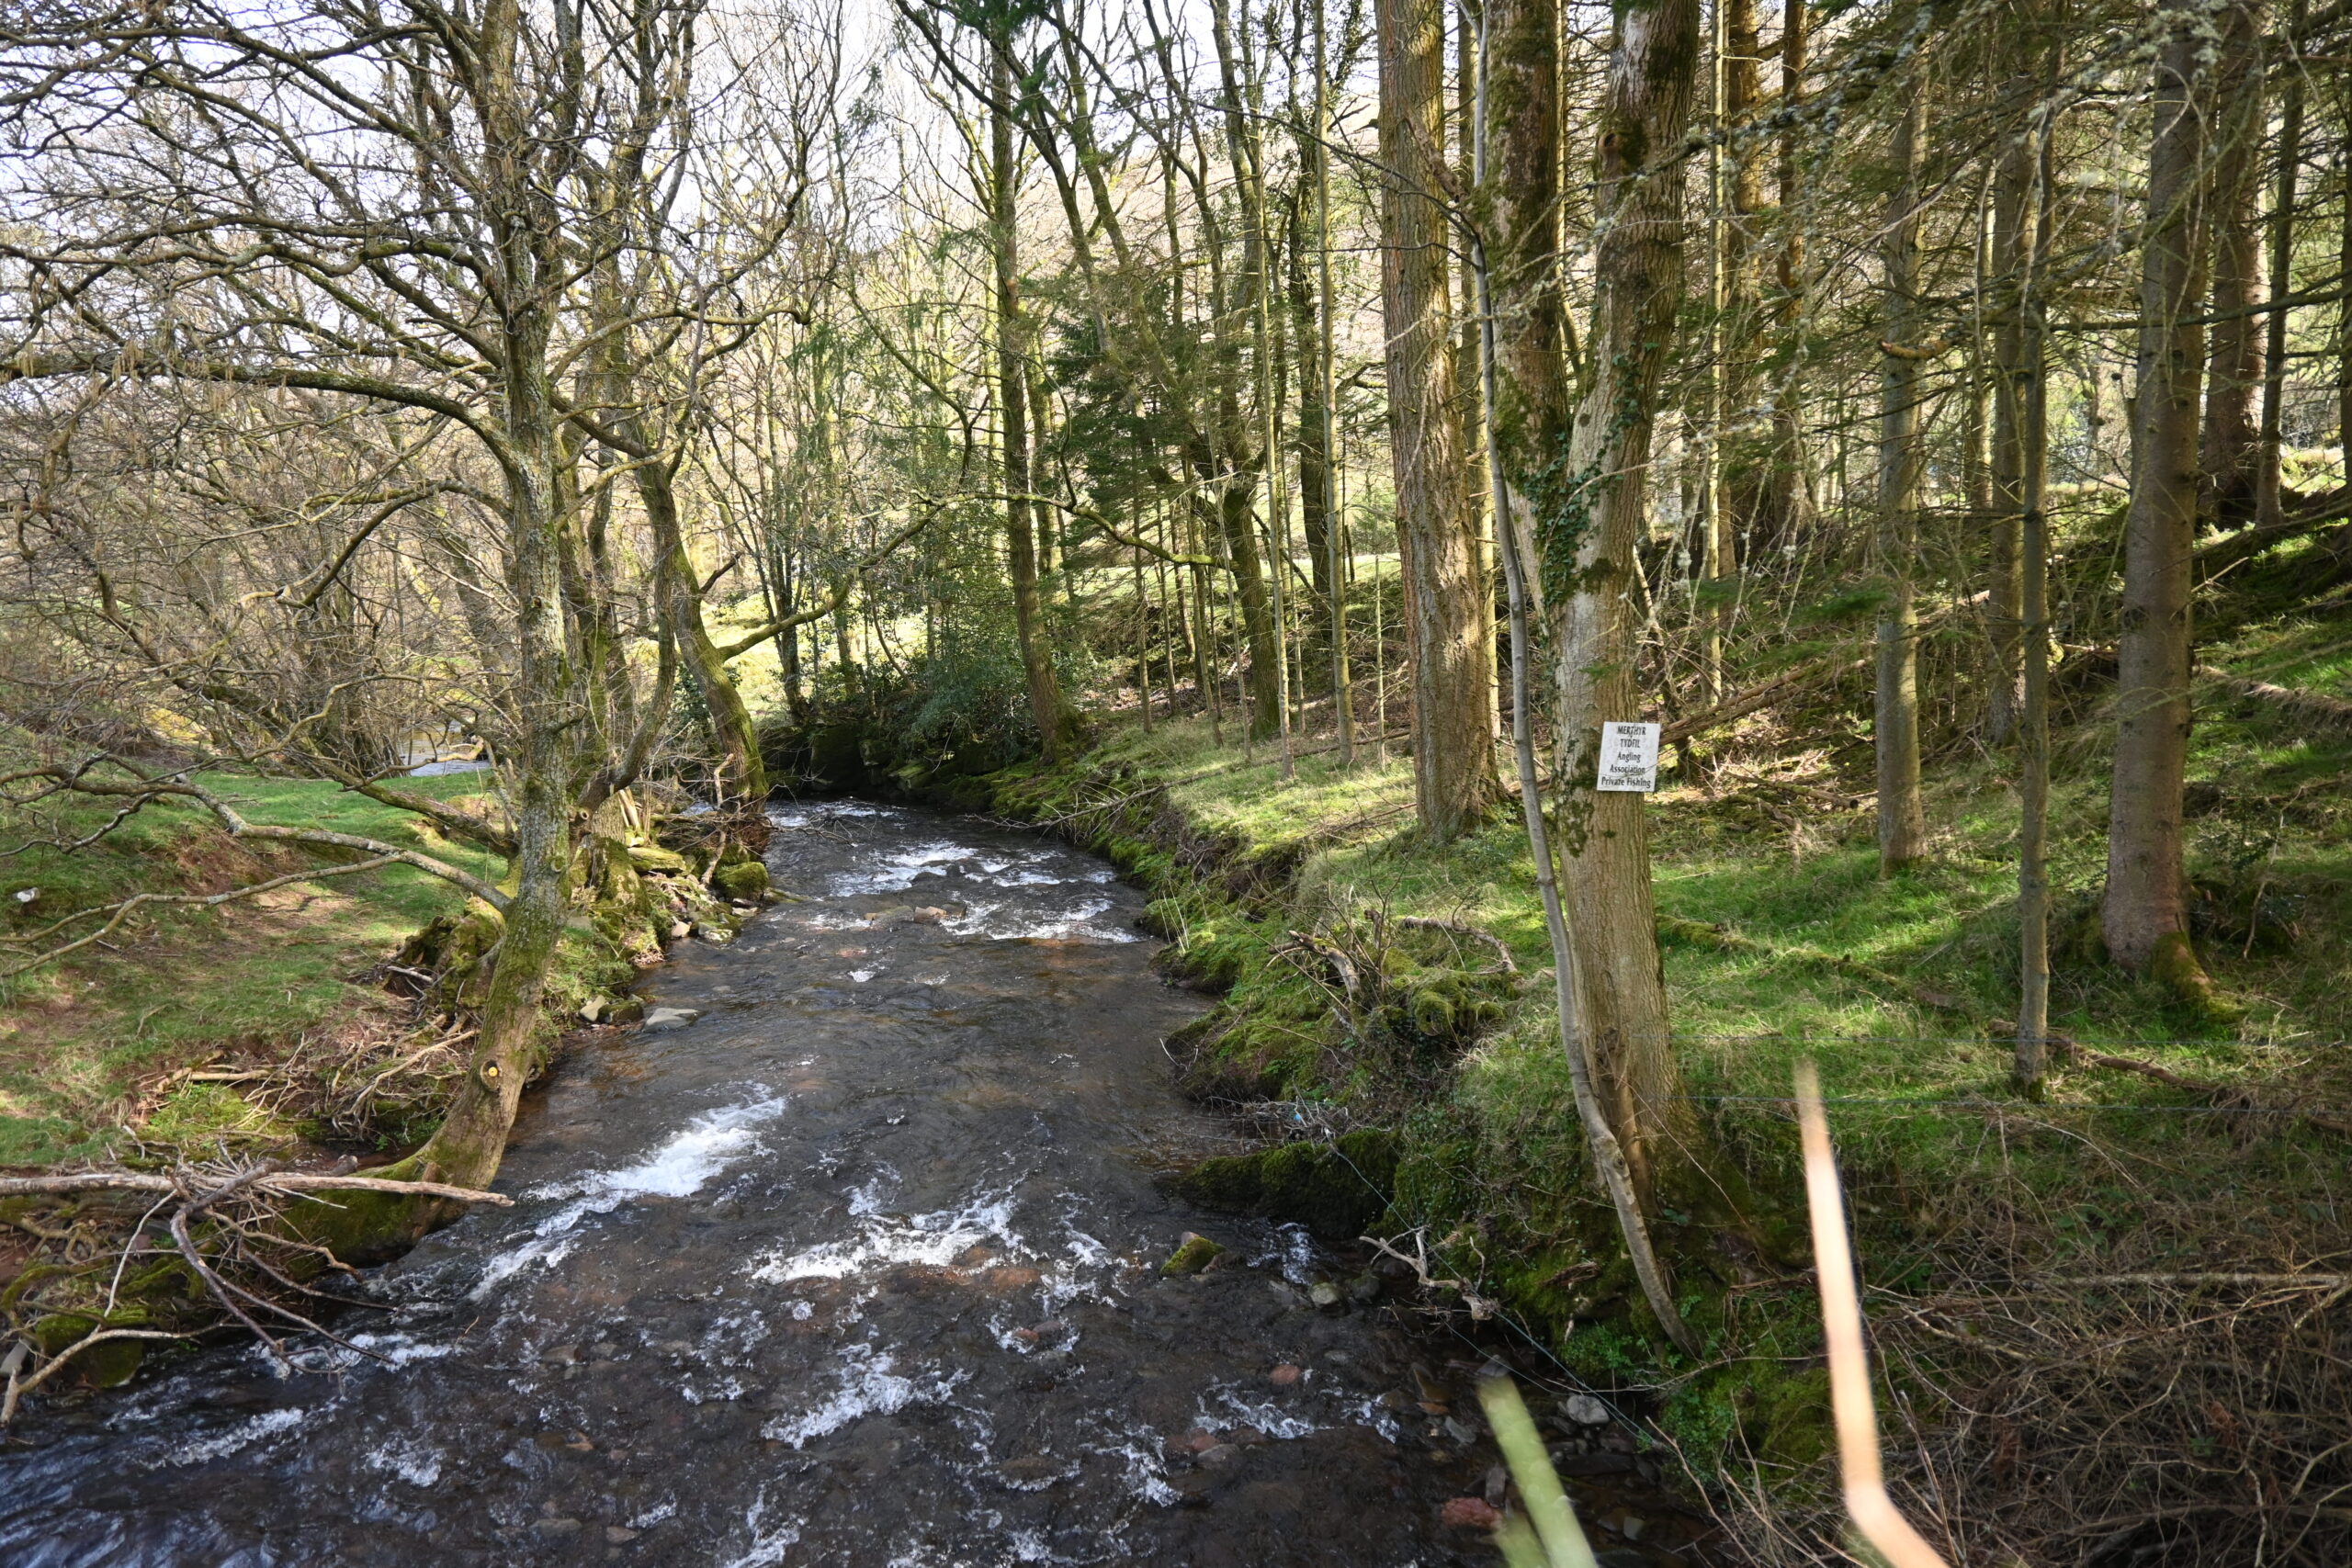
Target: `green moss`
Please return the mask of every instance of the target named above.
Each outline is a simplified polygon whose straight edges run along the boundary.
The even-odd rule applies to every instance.
[[[1176,1249],[1163,1264],[1160,1272],[1166,1276],[1198,1274],[1226,1250],[1221,1245],[1202,1235],[1187,1232]]]
[[[730,898],[749,902],[759,900],[769,892],[770,879],[766,866],[757,859],[745,859],[729,864],[721,864],[713,878],[719,890]]]
[[[191,1082],[175,1089],[149,1115],[141,1134],[149,1141],[175,1145],[194,1152],[210,1153],[226,1145],[247,1149],[255,1145],[289,1144],[300,1135],[300,1129],[254,1106],[225,1084]]]

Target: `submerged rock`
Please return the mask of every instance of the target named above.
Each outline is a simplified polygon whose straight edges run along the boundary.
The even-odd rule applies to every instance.
[[[1563,1411],[1570,1420],[1585,1426],[1598,1426],[1605,1424],[1610,1420],[1610,1412],[1603,1403],[1590,1394],[1578,1393],[1571,1395],[1562,1403]]]
[[[1441,1516],[1442,1524],[1455,1528],[1492,1529],[1500,1523],[1501,1517],[1499,1511],[1481,1496],[1459,1496],[1447,1500],[1442,1506]]]
[[[1197,1233],[1185,1232],[1175,1250],[1162,1266],[1161,1274],[1169,1276],[1198,1274],[1226,1250],[1221,1245]]]

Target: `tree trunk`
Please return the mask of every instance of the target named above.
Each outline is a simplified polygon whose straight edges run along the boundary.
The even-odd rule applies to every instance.
[[[2203,59],[2195,10],[2170,11],[2169,34],[2156,64],[2145,228],[2143,235],[2134,473],[2126,523],[2109,852],[2101,924],[2109,953],[2119,964],[2155,974],[2187,996],[2202,998],[2211,988],[2189,943],[2185,900],[2182,798],[2189,731],[2191,553],[2198,505],[2198,391],[2203,355],[2201,258],[2206,253],[2200,183],[2205,148]]]
[[[1306,205],[1316,199],[1311,188],[1301,188],[1290,209],[1287,283],[1298,375],[1298,416],[1295,441],[1301,521],[1317,604],[1312,608],[1328,630],[1334,596],[1329,491],[1330,461],[1326,406],[1327,367],[1323,364],[1320,316],[1317,293],[1309,275],[1306,225],[1312,220]],[[1302,187],[1312,187],[1312,147],[1301,150],[1310,165]]]
[[[2280,302],[2291,294],[2294,223],[2305,108],[2303,73],[2291,53],[2284,82],[2274,199],[2268,225],[2268,298]],[[2282,474],[2283,413],[2290,310],[2283,303],[2274,305],[2264,320],[2263,385],[2255,494],[2256,525],[2273,527],[2283,521]],[[2306,0],[2292,0],[2285,36],[2291,40],[2303,28]]]
[[[2013,276],[2018,354],[2007,369],[2018,416],[2020,571],[2019,845],[2020,987],[2012,1078],[2017,1090],[2030,1099],[2041,1099],[2046,1070],[2050,979],[2048,836],[2050,780],[2047,460],[2047,327],[2042,273],[2051,239],[2053,205],[2049,125],[2043,119],[2027,141],[2030,227],[2020,231]]]
[[[1059,762],[1075,750],[1079,730],[1078,716],[1061,690],[1046,637],[1033,511],[1027,497],[1032,491],[1024,338],[1020,310],[1016,189],[1008,39],[992,39],[989,113],[990,155],[989,196],[997,310],[997,347],[1002,471],[1016,635],[1032,714],[1046,760]]]
[[[2202,518],[2222,528],[2237,528],[2254,520],[2258,448],[2254,406],[2262,377],[2262,325],[2259,317],[2245,313],[2260,288],[2260,234],[2257,175],[2263,131],[2264,85],[2257,59],[2262,0],[2244,0],[2226,13],[2211,108],[2210,225],[2212,246],[2211,357],[2200,444],[2204,489]]]
[[[1540,564],[1533,556],[1533,497],[1544,494],[1567,462],[1574,417],[1566,308],[1559,284],[1557,229],[1561,114],[1555,11],[1550,0],[1488,0],[1488,133],[1492,140],[1490,177],[1480,193],[1492,213],[1486,254],[1490,277],[1497,379],[1494,414],[1495,439],[1518,526],[1512,530],[1528,592],[1541,593]]]
[[[1752,549],[1761,529],[1779,530],[1771,483],[1772,453],[1748,427],[1750,406],[1757,400],[1758,361],[1751,349],[1758,325],[1754,255],[1762,194],[1758,144],[1740,132],[1750,130],[1759,98],[1758,33],[1755,0],[1720,0],[1717,115],[1723,127],[1740,139],[1721,144],[1719,194],[1722,216],[1717,247],[1721,330],[1727,349],[1720,361],[1714,442],[1719,455],[1722,567],[1718,576],[1735,572],[1742,548]]]
[[[1807,37],[1806,0],[1785,0],[1781,23],[1780,112],[1791,122],[1779,139],[1775,191],[1784,232],[1776,260],[1777,299],[1769,363],[1776,377],[1768,464],[1762,481],[1750,549],[1792,550],[1805,509],[1804,453],[1801,416],[1804,271],[1804,227],[1798,217],[1802,192],[1799,164],[1800,130],[1795,116],[1803,103]]]
[[[2352,482],[2352,290],[2338,301],[2335,337],[2337,358],[2338,444],[2346,457],[2346,478]],[[2346,131],[2346,147],[2339,152],[2340,171],[2339,181],[2338,277],[2352,277],[2352,131]],[[2342,73],[2337,77],[2339,124],[2352,126],[2352,73]]]
[[[1442,0],[1380,0],[1380,151],[1382,161],[1382,276],[1396,513],[1413,641],[1415,783],[1419,825],[1433,840],[1452,840],[1483,821],[1500,794],[1492,744],[1495,729],[1492,605],[1470,511],[1452,351],[1445,218],[1435,194],[1443,187]]]
[[[1301,151],[1314,216],[1317,257],[1313,421],[1317,458],[1313,489],[1306,489],[1307,475],[1302,459],[1303,496],[1311,494],[1325,521],[1327,536],[1317,557],[1327,560],[1323,574],[1328,609],[1331,678],[1340,766],[1354,763],[1355,738],[1347,606],[1351,561],[1345,542],[1349,532],[1338,503],[1333,327],[1334,295],[1330,261],[1329,179],[1327,131],[1331,120],[1331,92],[1324,7],[1317,0],[1313,11],[1314,77],[1314,132]]]
[[[1917,362],[1906,352],[1883,354],[1877,513],[1874,543],[1878,571],[1890,600],[1876,623],[1875,734],[1879,872],[1884,877],[1917,863],[1926,852],[1926,822],[1922,799],[1914,579],[1921,467]],[[1890,152],[1894,186],[1888,196],[1883,259],[1885,272],[1884,335],[1886,344],[1906,349],[1916,336],[1917,225],[1914,211],[1919,171],[1920,101],[1913,95],[1895,123]]]
[[[2023,127],[2004,147],[1995,176],[1990,257],[1993,286],[1997,290],[1994,329],[1995,369],[1986,619],[1989,636],[1988,738],[1997,746],[2015,734],[2021,702],[2020,664],[2022,490],[2025,463],[2024,400],[2030,375],[2023,309],[2018,291],[2029,259],[2030,194],[2034,170],[2031,138]],[[2021,77],[2012,77],[2011,96],[2028,102],[2032,89]]]
[[[1599,129],[1591,379],[1575,415],[1566,463],[1533,488],[1537,550],[1556,658],[1559,814],[1570,913],[1601,1091],[1645,1202],[1684,1171],[1696,1144],[1675,1134],[1692,1120],[1680,1090],[1657,944],[1644,796],[1594,790],[1601,722],[1636,716],[1634,578],[1645,521],[1645,486],[1661,375],[1672,344],[1684,270],[1682,161],[1670,155],[1689,126],[1700,40],[1698,0],[1656,0],[1617,12]]]
[[[769,792],[755,725],[720,651],[707,629],[695,568],[686,549],[678,515],[671,464],[650,458],[635,466],[637,486],[656,546],[668,558],[668,593],[664,612],[671,616],[679,645],[706,706],[722,755],[718,786],[721,797],[763,803]]]
[[[1689,1353],[1699,1354],[1699,1344],[1679,1313],[1669,1278],[1653,1246],[1638,1182],[1600,1090],[1578,956],[1557,886],[1556,864],[1544,818],[1532,731],[1531,615],[1539,609],[1532,496],[1545,491],[1547,471],[1565,460],[1573,436],[1564,310],[1555,265],[1559,148],[1558,11],[1553,0],[1487,0],[1487,73],[1476,126],[1486,140],[1476,189],[1489,206],[1488,243],[1475,253],[1480,265],[1488,467],[1509,599],[1512,739],[1522,810],[1554,959],[1557,1025],[1580,1121],[1645,1298],[1668,1336]]]

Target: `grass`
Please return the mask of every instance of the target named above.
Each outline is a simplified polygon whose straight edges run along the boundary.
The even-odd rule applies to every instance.
[[[99,1155],[143,1089],[175,1068],[242,1047],[283,1043],[375,995],[351,979],[459,898],[447,885],[403,866],[289,886],[212,911],[167,910],[120,931],[109,951],[92,947],[0,988],[0,1165],[38,1165]],[[295,853],[240,845],[198,811],[170,802],[149,807],[98,843],[68,855],[41,839],[71,839],[100,826],[107,813],[90,802],[72,801],[8,815],[9,847],[26,846],[0,863],[0,930],[18,942],[62,916],[143,891],[214,892],[311,863]],[[209,774],[202,780],[254,821],[318,826],[422,849],[494,879],[497,858],[448,840],[410,815],[318,782]],[[184,1089],[163,1108],[163,1131],[212,1127],[228,1109],[197,1104]],[[413,787],[454,801],[480,792],[479,775],[412,780]]]

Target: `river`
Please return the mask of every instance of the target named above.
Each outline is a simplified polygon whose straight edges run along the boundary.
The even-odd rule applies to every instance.
[[[683,943],[643,988],[650,1006],[699,1011],[691,1024],[609,1034],[566,1059],[527,1103],[499,1183],[517,1206],[475,1213],[370,1277],[338,1328],[373,1359],[318,1342],[283,1376],[255,1346],[201,1351],[130,1391],[35,1416],[0,1455],[0,1562],[10,1565],[662,1563],[666,1565],[1093,1563],[1399,1565],[1497,1562],[1481,1531],[1441,1522],[1444,1500],[1482,1492],[1495,1455],[1474,1436],[1466,1370],[1375,1308],[1317,1309],[1310,1288],[1340,1269],[1296,1231],[1190,1211],[1154,1186],[1153,1170],[1233,1145],[1227,1130],[1176,1095],[1159,1040],[1203,1006],[1150,974],[1138,896],[1093,856],[967,818],[844,802],[781,809],[770,867],[793,901],[760,915],[727,947]],[[1166,1278],[1159,1266],[1189,1229],[1229,1247],[1218,1268]]]

